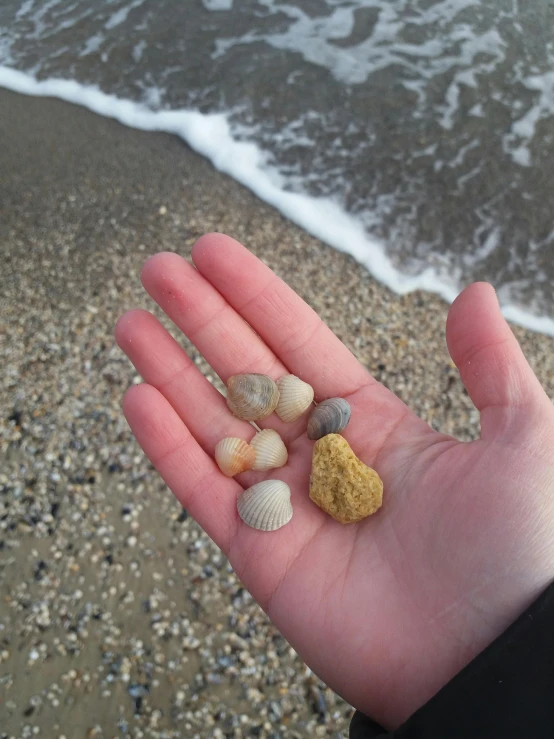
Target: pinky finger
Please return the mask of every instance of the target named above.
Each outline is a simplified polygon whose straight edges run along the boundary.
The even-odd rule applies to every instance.
[[[146,383],[128,389],[123,401],[123,411],[132,431],[143,450],[180,503],[224,552],[228,552],[231,541],[238,527],[238,515],[236,511],[236,497],[241,488],[236,482],[221,475],[215,463],[201,448],[174,409],[158,390]]]

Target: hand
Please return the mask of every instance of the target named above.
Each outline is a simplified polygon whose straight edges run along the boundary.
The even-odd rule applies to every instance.
[[[480,282],[467,287],[450,308],[446,331],[449,350],[470,396],[481,413],[482,439],[467,444],[434,431],[388,390],[376,382],[310,308],[253,255],[229,237],[213,233],[198,240],[191,253],[197,269],[174,253],[160,253],[147,260],[141,276],[145,289],[195,345],[222,379],[241,372],[264,372],[275,379],[290,371],[313,385],[317,400],[338,395],[349,399],[353,415],[344,435],[357,455],[379,473],[385,484],[382,510],[360,523],[343,527],[321,511],[308,498],[312,445],[305,435],[307,418],[286,425],[274,414],[259,425],[279,430],[289,449],[288,466],[268,473],[245,473],[237,480],[223,477],[213,460],[214,445],[224,436],[253,437],[253,427],[231,415],[224,400],[152,314],[137,310],[125,314],[117,323],[116,338],[146,382],[128,390],[122,406],[134,435],[176,497],[226,554],[240,579],[309,666],[346,700],[388,728],[400,724],[511,623],[554,579],[554,409],[527,363],[514,336],[501,315],[493,288]],[[251,530],[237,517],[236,498],[239,490],[269,476],[285,480],[291,487],[294,515],[290,524],[272,534]]]

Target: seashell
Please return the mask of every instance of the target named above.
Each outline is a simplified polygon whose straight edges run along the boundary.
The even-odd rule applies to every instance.
[[[269,377],[265,375],[252,373],[235,375],[229,378],[227,384],[227,404],[233,415],[244,420],[253,421],[264,419],[274,411],[279,401],[279,391],[275,382]]]
[[[314,390],[310,385],[294,375],[286,375],[277,380],[277,385],[280,395],[278,404],[276,408],[276,412],[283,422],[295,422],[310,406],[313,401],[314,395]]]
[[[267,480],[256,484],[241,493],[238,498],[237,503],[238,512],[242,520],[251,527],[263,531],[273,531],[279,529],[291,520],[293,513],[290,497],[290,487],[283,482],[278,480]]]
[[[256,455],[255,462],[251,469],[258,470],[267,470],[284,466],[288,459],[288,453],[284,443],[279,435],[276,431],[269,429],[264,429],[256,434],[249,444],[255,449]]]
[[[351,413],[351,408],[349,404],[345,399],[339,398],[332,398],[319,403],[311,414],[308,422],[307,433],[308,439],[313,440],[317,440],[328,434],[341,432],[347,425],[350,419]]]
[[[252,468],[256,460],[256,452],[254,448],[242,439],[232,437],[228,437],[219,441],[215,448],[215,459],[222,473],[227,476],[231,477]]]

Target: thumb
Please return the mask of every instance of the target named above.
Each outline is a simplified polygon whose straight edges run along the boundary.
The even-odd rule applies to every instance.
[[[455,300],[449,311],[446,328],[446,338],[449,351],[472,401],[481,414],[481,427],[483,437],[498,435],[514,422],[523,422],[523,414],[528,414],[530,407],[537,407],[544,402],[546,395],[524,356],[518,342],[501,313],[498,301],[493,287],[486,283],[474,283],[466,288]]]

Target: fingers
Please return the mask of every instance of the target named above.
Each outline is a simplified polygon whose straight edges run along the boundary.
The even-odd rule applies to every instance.
[[[246,372],[255,372],[270,375],[274,380],[287,373],[287,369],[245,321],[233,309],[212,285],[182,257],[172,253],[160,253],[149,259],[142,269],[142,281],[147,291],[174,322],[194,344],[224,382],[231,375]],[[260,427],[267,427],[276,429],[286,441],[292,440],[305,430],[306,423],[305,419],[293,424],[283,424],[273,413],[268,419],[259,423]]]
[[[255,330],[292,373],[312,384],[318,399],[339,395],[348,395],[373,380],[352,354],[304,301],[266,266],[245,248],[230,237],[216,233],[206,235],[196,242],[192,254],[195,265],[229,303]]]
[[[225,383],[230,375],[242,372],[255,371],[272,376],[284,373],[284,368],[274,355],[240,316],[231,308],[227,302],[209,282],[183,258],[173,253],[159,253],[148,259],[143,268],[141,276],[145,289],[171,319],[194,344]]]
[[[236,497],[241,488],[236,482],[221,475],[212,459],[201,449],[168,401],[154,388],[148,385],[138,385],[129,389],[124,397],[123,410],[132,431],[146,454],[179,501],[226,554],[238,527],[238,517],[236,511]]]
[[[406,406],[391,392],[375,381],[309,307],[265,266],[229,237],[213,235],[206,240],[200,240],[200,247],[193,251],[206,273],[205,277],[181,257],[172,253],[157,254],[146,262],[142,274],[143,284],[149,293],[176,324],[192,341],[223,380],[234,374],[244,372],[261,372],[276,379],[290,371],[302,377],[314,387],[318,399],[338,395],[356,400],[358,393],[370,394],[365,404],[368,417],[375,422],[378,412],[386,421],[380,428],[383,432],[408,416]],[[306,430],[306,415],[294,424],[284,424],[273,414],[258,425],[277,430],[287,443],[291,443]],[[233,284],[242,296],[241,309],[260,335],[253,330],[211,283],[212,278],[231,300],[236,299]],[[244,302],[245,282],[241,276],[244,271],[249,273],[252,285],[257,287],[248,301]],[[277,349],[281,346],[291,365],[286,367],[262,339],[262,335]],[[295,335],[308,337],[295,348],[291,348]],[[268,299],[259,297],[260,292],[272,296]],[[215,245],[213,254],[210,240],[213,236]],[[273,281],[274,288],[269,287],[268,279]],[[186,424],[192,423],[187,415]]]
[[[463,382],[474,404],[481,413],[482,435],[497,433],[528,410],[529,406],[544,400],[544,392],[527,362],[515,337],[501,313],[494,289],[488,283],[474,283],[468,287],[456,298],[449,311],[446,329],[446,337],[449,351],[459,370]]]
[[[166,398],[201,446],[204,451],[213,456],[216,443],[225,436],[234,436],[249,441],[255,433],[251,425],[232,416],[227,407],[224,397],[210,384],[183,350],[153,315],[143,310],[135,310],[127,313],[119,319],[115,331],[116,341],[129,358],[146,383],[156,388]]]

